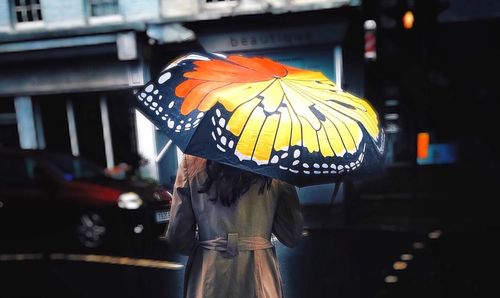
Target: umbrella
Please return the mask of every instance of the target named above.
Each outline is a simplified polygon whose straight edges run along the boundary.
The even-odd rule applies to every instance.
[[[144,85],[136,94],[136,102],[139,109],[159,129],[165,131],[168,137],[185,153],[198,156],[285,181],[300,187],[333,182],[347,174],[361,173],[372,165],[381,162],[384,149],[384,133],[375,110],[369,102],[344,91],[321,72],[302,69],[282,64],[265,57],[249,57],[242,55],[225,55],[207,52],[190,52],[174,60],[156,77]]]

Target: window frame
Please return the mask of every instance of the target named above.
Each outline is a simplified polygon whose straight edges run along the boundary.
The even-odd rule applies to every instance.
[[[97,16],[92,16],[92,4],[92,0],[84,0],[85,9],[87,20],[87,22],[91,25],[111,23],[118,23],[123,22],[124,19],[121,5],[120,4],[120,0],[116,0],[117,8],[117,12],[114,14],[103,15]]]
[[[11,0],[8,2],[10,9],[10,13],[12,29],[13,28],[17,30],[28,30],[44,28],[45,24],[45,20],[43,15],[43,11],[42,0],[39,0],[39,6],[41,19],[39,20],[27,21],[23,21],[19,22],[17,16],[17,9],[16,0]],[[32,7],[32,4],[30,4],[30,7]],[[19,0],[22,1],[26,1],[24,0]],[[26,6],[26,4],[23,5]]]
[[[218,1],[216,0],[212,2],[208,2],[207,0],[198,0],[201,2],[201,6],[205,9],[210,9],[208,10],[217,9],[231,9],[240,5],[241,1],[242,0],[230,0]]]

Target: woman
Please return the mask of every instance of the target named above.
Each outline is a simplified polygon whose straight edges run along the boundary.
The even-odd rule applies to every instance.
[[[174,187],[170,221],[166,235],[167,242],[182,254],[190,256],[186,267],[184,297],[273,297],[283,297],[283,293],[280,272],[274,248],[270,241],[272,233],[286,246],[293,247],[298,244],[302,234],[303,220],[295,187],[287,183],[261,176],[200,158],[185,154],[178,170]]]

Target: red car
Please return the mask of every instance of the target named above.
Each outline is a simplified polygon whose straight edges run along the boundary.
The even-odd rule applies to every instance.
[[[0,235],[2,244],[0,250],[10,250],[43,248],[49,251],[58,251],[70,249],[107,249],[127,253],[147,246],[154,242],[159,241],[167,226],[170,213],[171,195],[169,191],[155,184],[141,180],[115,179],[105,174],[105,169],[84,158],[41,150],[0,149]]]

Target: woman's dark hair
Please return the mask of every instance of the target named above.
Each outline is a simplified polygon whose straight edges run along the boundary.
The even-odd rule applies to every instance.
[[[206,171],[208,176],[198,192],[201,193],[208,192],[212,185],[215,184],[215,197],[208,199],[214,203],[220,200],[223,206],[229,207],[242,195],[255,183],[260,183],[259,194],[263,193],[265,189],[269,189],[271,185],[272,180],[271,178],[223,164],[211,160],[207,160],[206,165]]]

